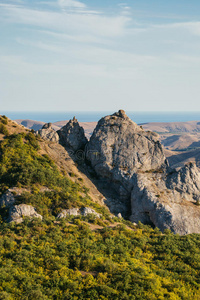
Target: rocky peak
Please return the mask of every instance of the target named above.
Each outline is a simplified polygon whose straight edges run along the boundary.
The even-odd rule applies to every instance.
[[[71,120],[56,133],[58,133],[60,138],[60,142],[65,148],[70,150],[77,151],[84,148],[87,142],[87,139],[86,139],[83,127],[81,127],[79,123],[75,117]]]
[[[36,133],[40,135],[44,140],[48,140],[53,142],[57,142],[58,144],[59,140],[59,137],[57,133],[52,127],[52,123],[45,123],[42,128],[43,129],[38,130]]]
[[[132,178],[134,173],[138,171],[146,171],[159,169],[166,165],[166,161],[163,150],[157,135],[150,132],[146,132],[142,129],[127,116],[123,110],[121,110],[112,115],[106,116],[99,121],[87,146],[87,150],[86,152],[87,158],[98,175],[102,178],[107,178],[115,188],[121,197],[126,199],[130,197],[130,193],[133,186]]]
[[[127,117],[127,116],[124,110],[119,110],[119,111],[113,114],[113,116],[118,116],[118,117],[126,119]]]
[[[52,129],[52,123],[45,123],[42,128],[43,129]]]

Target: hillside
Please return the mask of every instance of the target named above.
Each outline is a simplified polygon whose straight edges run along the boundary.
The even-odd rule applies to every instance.
[[[0,194],[4,193],[9,189],[16,199],[15,206],[26,205],[33,205],[42,218],[37,216],[30,218],[23,216],[23,223],[12,222],[7,224],[8,207],[1,207],[0,234],[0,299],[92,299],[117,299],[125,300],[146,299],[199,299],[200,295],[199,269],[200,261],[200,239],[198,234],[185,236],[173,235],[168,229],[161,233],[158,229],[143,225],[139,222],[137,225],[123,219],[114,217],[107,209],[103,202],[103,196],[83,172],[79,170],[66,151],[61,145],[35,137],[32,132],[2,116],[0,122],[1,139],[0,146]],[[69,216],[64,219],[58,219],[57,215],[61,210],[76,207],[83,207],[88,205],[102,215],[97,217],[93,214]]]
[[[145,130],[149,130],[160,133],[181,133],[185,132],[192,133],[196,133],[200,132],[200,121],[189,121],[187,122],[163,122],[165,123],[157,122],[145,123],[141,124]]]

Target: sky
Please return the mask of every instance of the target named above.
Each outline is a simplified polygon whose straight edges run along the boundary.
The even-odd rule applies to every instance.
[[[119,109],[130,111],[200,111],[200,0],[131,0],[124,1],[112,0],[19,0],[0,0],[0,111],[38,111],[42,112],[71,111],[115,111]]]

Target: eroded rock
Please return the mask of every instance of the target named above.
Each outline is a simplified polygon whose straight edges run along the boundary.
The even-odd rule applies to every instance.
[[[87,207],[85,207],[81,209],[77,208],[75,208],[64,210],[62,210],[60,214],[58,214],[57,218],[65,218],[71,215],[76,216],[80,215],[87,216],[88,214],[92,214],[99,218],[101,217],[101,214],[98,214],[94,209]]]
[[[134,187],[132,191],[131,200],[132,212],[131,221],[136,222],[140,221],[147,224],[152,224],[162,230],[169,229],[173,232],[181,235],[195,233],[200,233],[200,208],[197,204],[199,199],[200,191],[199,180],[200,172],[194,164],[189,164],[180,170],[161,174],[157,173],[151,174],[135,174],[135,180]]]
[[[21,205],[16,205],[11,207],[9,211],[9,222],[14,222],[19,223],[23,222],[23,217],[38,218],[42,219],[42,216],[36,212],[36,210],[33,206],[24,204],[19,204]]]
[[[87,142],[87,137],[86,139],[83,127],[80,126],[79,123],[75,117],[71,120],[64,126],[59,130],[56,132],[59,134],[60,140],[60,144],[64,146],[67,149],[75,151],[82,150],[83,150]]]
[[[147,171],[159,169],[167,165],[162,146],[159,141],[159,137],[157,134],[150,132],[146,132],[128,117],[122,109],[120,111],[112,115],[107,116],[101,119],[98,123],[89,142],[86,147],[86,155],[87,159],[91,164],[97,175],[110,181],[111,184],[118,193],[120,199],[128,200],[130,197],[131,191],[133,187],[133,175],[138,171]]]
[[[80,214],[79,208],[71,208],[73,209],[62,210],[61,213],[58,214],[57,218],[62,219],[60,218],[65,218],[72,215],[75,216],[81,215]]]
[[[92,214],[99,218],[100,218],[101,214],[99,214],[93,209],[88,207],[84,207],[81,211],[81,214],[84,216],[88,216],[86,215]]]
[[[16,200],[13,194],[9,189],[7,192],[3,194],[0,198],[0,208],[7,208],[11,206],[15,203]]]
[[[58,143],[59,141],[59,136],[57,132],[52,128],[52,124],[51,123],[47,123],[43,125],[42,129],[38,130],[36,133],[40,135],[44,140],[47,140]]]

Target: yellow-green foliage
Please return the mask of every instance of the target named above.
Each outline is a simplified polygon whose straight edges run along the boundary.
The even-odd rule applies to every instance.
[[[43,221],[37,220],[30,221],[26,220],[23,224],[4,224],[0,226],[0,299],[89,299],[93,300],[104,299],[138,300],[191,299],[200,299],[200,283],[199,279],[200,271],[200,235],[192,235],[180,237],[169,232],[163,235],[158,231],[145,226],[135,230],[129,230],[122,226],[111,228],[107,227],[97,231],[92,231],[84,224],[80,220],[71,225],[65,221],[57,223],[47,219]]]
[[[4,115],[0,117],[0,122],[6,125],[8,124],[8,118]]]
[[[1,116],[0,119],[0,134],[2,134],[6,136],[10,134],[9,133],[7,128],[8,127],[4,126],[8,124],[8,120],[6,116]]]

